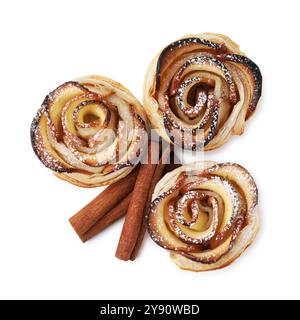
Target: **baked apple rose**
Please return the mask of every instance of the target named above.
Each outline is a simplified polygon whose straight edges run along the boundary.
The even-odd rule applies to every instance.
[[[92,187],[110,184],[124,177],[130,173],[138,162],[142,154],[146,140],[146,117],[140,104],[130,91],[120,84],[108,78],[101,76],[87,76],[63,84],[47,95],[31,125],[31,139],[33,148],[37,156],[44,165],[54,171],[57,176],[73,184],[84,187]]]
[[[246,169],[235,163],[217,163],[209,161],[204,161],[180,167],[164,176],[157,185],[152,197],[152,203],[147,217],[148,229],[152,239],[159,245],[171,252],[171,258],[180,268],[195,271],[207,271],[222,268],[228,265],[241,255],[246,248],[252,243],[259,227],[259,220],[257,207],[258,201],[258,194],[256,185],[253,179]]]
[[[153,127],[168,141],[170,140],[187,149],[197,149],[212,150],[221,146],[233,135],[240,135],[244,132],[245,121],[249,119],[255,110],[261,95],[262,85],[262,77],[258,66],[241,52],[238,45],[224,35],[205,33],[186,36],[172,43],[165,48],[153,59],[146,74],[144,86],[144,106]]]

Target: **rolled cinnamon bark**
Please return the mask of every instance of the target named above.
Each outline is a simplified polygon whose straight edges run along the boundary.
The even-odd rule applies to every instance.
[[[126,214],[129,204],[131,197],[131,193],[129,193],[118,205],[113,208],[107,213],[95,224],[86,232],[82,235],[80,237],[83,242],[85,242],[93,237],[105,229],[112,224],[117,220]]]
[[[108,187],[100,194],[77,213],[69,219],[70,223],[80,238],[84,238],[84,234],[90,230],[95,224],[111,210],[131,192],[135,184],[136,179],[138,174],[139,168],[137,168],[126,177],[113,184]]]
[[[86,242],[112,224],[127,213],[128,208],[131,197],[130,191],[132,191],[134,187],[133,178],[136,179],[138,168],[127,178],[128,185],[123,188],[125,179],[115,183],[106,189],[98,196],[76,214],[70,218],[70,222],[82,242]],[[156,166],[155,170],[147,198],[147,203],[145,207],[145,212],[150,205],[152,194],[157,183],[163,175],[180,166],[179,164],[174,164],[175,160],[173,153],[171,151],[170,164],[164,164],[161,159],[159,164]],[[140,231],[135,247],[130,259],[134,261],[137,256],[139,251],[145,234],[146,228],[144,224],[143,224]],[[111,195],[116,194],[115,189],[123,193],[116,196],[114,200],[120,199],[120,201],[115,205]],[[165,150],[164,157],[164,161],[168,157]],[[124,193],[128,192],[130,190],[128,194],[122,199]],[[88,211],[92,208],[92,212]]]
[[[143,225],[144,213],[146,202],[148,196],[152,181],[154,173],[156,169],[157,165],[151,163],[151,159],[158,158],[159,149],[154,143],[152,148],[149,148],[148,157],[149,163],[141,165],[132,194],[132,197],[130,202],[121,234],[115,256],[120,259],[126,261],[131,259],[133,253],[136,245]]]
[[[161,178],[164,172],[166,165],[163,160],[165,160],[163,156],[159,164],[156,166],[155,170],[148,193],[146,205],[144,211],[146,213],[149,208],[151,203],[152,197],[152,195],[156,186],[156,185]],[[138,254],[144,238],[146,230],[146,226],[145,221],[143,221],[137,240],[131,256],[130,260],[134,261],[136,258]]]

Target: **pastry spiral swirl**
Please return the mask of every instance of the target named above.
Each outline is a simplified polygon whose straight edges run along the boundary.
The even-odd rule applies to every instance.
[[[168,141],[170,140],[187,149],[198,149],[211,150],[220,147],[233,135],[241,135],[244,130],[245,121],[253,114],[261,95],[262,83],[262,77],[259,69],[255,63],[248,58],[240,51],[239,46],[223,35],[207,33],[187,36],[172,43],[165,48],[153,59],[146,74],[144,86],[144,108],[153,127]]]
[[[228,265],[241,255],[244,250],[251,244],[258,230],[259,223],[257,210],[258,196],[256,184],[250,174],[242,166],[232,163],[220,163],[210,162],[198,162],[180,167],[164,176],[157,185],[153,194],[151,207],[148,214],[148,230],[153,240],[159,245],[166,249],[171,251],[171,257],[180,268],[195,271],[204,271],[222,268]]]
[[[37,156],[44,165],[54,171],[57,176],[76,185],[84,187],[92,187],[110,184],[124,177],[132,171],[143,151],[146,129],[146,118],[143,110],[137,99],[122,85],[110,79],[100,76],[87,76],[63,84],[47,95],[31,125],[31,139],[33,148]]]

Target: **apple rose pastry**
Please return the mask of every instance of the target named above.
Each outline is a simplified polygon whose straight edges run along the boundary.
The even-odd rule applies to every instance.
[[[143,109],[137,99],[122,85],[110,79],[100,76],[87,76],[63,84],[47,95],[31,125],[31,139],[33,148],[37,156],[44,165],[54,171],[57,176],[76,185],[84,187],[92,187],[110,184],[128,175],[137,163],[142,153],[145,141],[146,125],[146,120]]]
[[[148,213],[148,230],[152,238],[157,244],[171,252],[171,258],[180,268],[195,271],[207,271],[222,268],[228,265],[241,255],[246,248],[251,244],[258,230],[259,223],[257,207],[258,199],[257,187],[253,179],[246,169],[234,163],[197,162],[193,164],[180,167],[164,176],[157,185],[153,194],[151,207]]]
[[[258,66],[241,52],[238,45],[224,35],[204,33],[184,37],[172,43],[162,50],[152,61],[145,78],[144,89],[144,106],[151,124],[165,140],[173,142],[187,149],[199,149],[210,150],[220,147],[233,135],[241,135],[244,130],[245,121],[252,115],[255,110],[261,95],[262,85],[262,77]]]

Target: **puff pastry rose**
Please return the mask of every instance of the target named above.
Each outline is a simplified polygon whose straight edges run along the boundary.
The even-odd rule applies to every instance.
[[[232,135],[239,135],[243,133],[246,120],[253,114],[261,95],[262,83],[262,77],[258,66],[241,52],[238,45],[224,35],[205,33],[186,36],[172,43],[165,48],[153,59],[146,74],[144,86],[144,107],[151,123],[166,140],[170,140],[189,149],[203,148],[208,151],[222,146]]]
[[[206,161],[180,167],[164,176],[156,186],[152,199],[152,204],[148,214],[148,230],[152,238],[157,244],[171,252],[171,258],[180,268],[195,271],[207,271],[222,268],[228,265],[241,255],[252,242],[258,230],[259,220],[257,207],[258,201],[257,187],[253,179],[246,169],[237,164],[231,163],[218,163]]]
[[[57,176],[76,185],[84,187],[92,187],[110,184],[128,175],[136,165],[143,151],[146,129],[146,117],[140,104],[130,91],[120,84],[108,78],[100,76],[87,76],[63,84],[47,95],[32,123],[31,130],[31,139],[33,148],[37,156],[45,166],[53,170]]]

